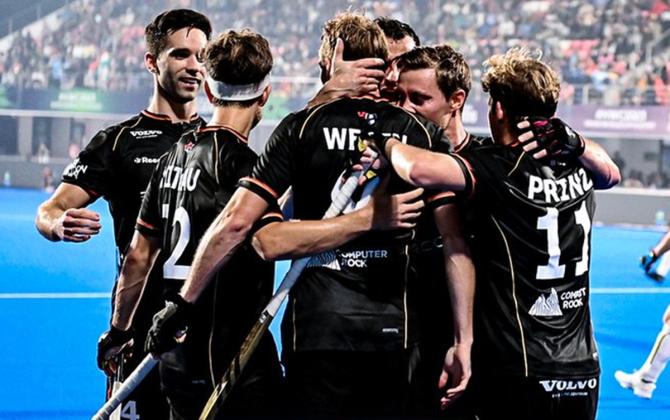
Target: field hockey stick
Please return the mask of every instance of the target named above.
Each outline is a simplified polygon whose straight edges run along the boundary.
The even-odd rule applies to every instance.
[[[145,357],[120,387],[98,411],[92,418],[92,420],[108,420],[114,411],[129,395],[142,381],[158,362],[159,361],[150,354],[145,356]]]
[[[201,420],[210,420],[214,418],[218,410],[230,393],[275,316],[302,272],[307,266],[312,257],[304,257],[294,261],[275,293],[246,337],[238,353],[233,359],[221,380],[216,386],[206,404],[199,418]],[[361,175],[366,173],[377,156],[374,151],[369,164],[365,165],[361,171],[356,171],[349,176],[325,213],[324,219],[338,216],[347,205],[358,186],[358,181]]]

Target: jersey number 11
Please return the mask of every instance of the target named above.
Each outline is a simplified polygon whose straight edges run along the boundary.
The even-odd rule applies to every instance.
[[[559,242],[558,209],[553,207],[547,209],[547,215],[538,218],[537,227],[540,230],[547,230],[548,242],[548,250],[549,260],[547,265],[537,266],[536,279],[541,280],[562,279],[565,275],[566,264],[560,264],[561,251]],[[588,271],[589,259],[589,243],[588,239],[591,228],[591,221],[584,201],[582,204],[578,210],[574,212],[575,220],[576,224],[581,226],[584,233],[583,238],[581,259],[577,262],[575,270],[575,276],[579,276]]]

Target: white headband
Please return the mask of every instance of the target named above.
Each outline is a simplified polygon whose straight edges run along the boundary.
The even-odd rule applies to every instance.
[[[266,77],[258,83],[239,85],[234,85],[215,80],[208,75],[206,81],[209,87],[211,94],[216,98],[221,100],[242,101],[254,99],[261,96],[265,88],[269,85],[270,79],[270,73]]]

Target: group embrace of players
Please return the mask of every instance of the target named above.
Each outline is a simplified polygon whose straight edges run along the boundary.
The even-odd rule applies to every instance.
[[[110,329],[99,339],[98,364],[113,380],[127,375],[148,351],[160,357],[160,370],[141,384],[121,408],[121,418],[195,419],[272,294],[274,260],[314,256],[292,290],[282,324],[282,365],[271,335],[266,334],[220,413],[219,417],[529,419],[593,419],[596,413],[600,370],[589,313],[589,248],[595,189],[613,187],[620,179],[618,168],[598,145],[583,138],[554,116],[560,89],[557,73],[525,49],[514,49],[488,59],[481,84],[489,95],[490,138],[467,134],[460,117],[471,86],[469,69],[462,55],[447,45],[421,47],[414,31],[402,22],[382,18],[373,21],[355,12],[342,13],[325,23],[319,55],[323,87],[303,110],[284,117],[259,157],[246,146],[249,132],[259,121],[271,91],[269,80],[273,60],[267,40],[253,30],[229,30],[211,39],[211,25],[203,14],[182,9],[164,12],[146,27],[146,68],[154,74],[154,94],[149,107],[132,119],[100,131],[63,174],[63,182],[38,211],[37,228],[48,239],[84,242],[101,230],[99,215],[84,208],[102,195],[110,204],[120,259]],[[341,216],[320,220],[346,178],[362,165],[371,165]],[[215,110],[207,123],[196,114],[195,101],[201,84]]]

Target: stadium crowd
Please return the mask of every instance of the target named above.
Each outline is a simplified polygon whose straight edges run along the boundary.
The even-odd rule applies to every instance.
[[[418,29],[426,44],[449,42],[468,58],[477,85],[484,58],[518,44],[542,48],[547,61],[560,70],[564,85],[564,99],[578,103],[635,104],[669,104],[670,44],[665,36],[670,26],[670,2],[666,0],[595,0],[581,1],[459,0],[444,2],[433,0],[415,0],[353,1],[297,0],[293,2],[270,0],[230,1],[187,0],[177,2],[179,6],[205,10],[218,31],[228,27],[250,27],[260,31],[269,39],[276,61],[273,76],[315,76],[320,27],[323,17],[348,7],[361,8],[376,16],[388,16],[402,20]],[[157,6],[173,7],[173,1],[149,5],[125,0],[77,0],[59,11],[61,24],[36,36],[26,31],[18,35],[0,59],[1,84],[5,86],[24,87],[79,87],[118,91],[133,90],[150,81],[141,61],[144,24]]]

